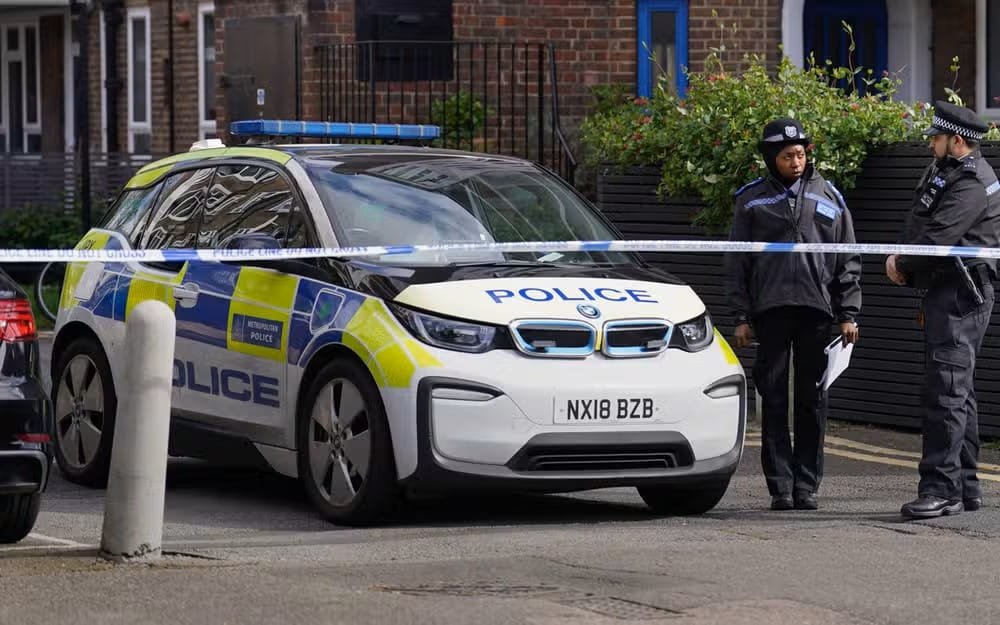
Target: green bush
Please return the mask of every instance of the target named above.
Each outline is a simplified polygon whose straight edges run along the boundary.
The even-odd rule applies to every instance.
[[[800,120],[811,137],[810,159],[819,172],[845,191],[853,188],[863,162],[871,151],[896,142],[923,139],[921,131],[929,125],[934,110],[930,103],[906,103],[891,99],[902,81],[887,73],[875,77],[870,69],[811,64],[799,69],[785,57],[773,73],[759,57],[745,56],[749,67],[738,75],[726,70],[717,49],[710,54],[704,72],[688,73],[688,92],[682,100],[660,84],[649,101],[638,97],[596,112],[582,123],[581,137],[586,165],[662,166],[660,194],[703,199],[706,207],[695,216],[694,224],[718,232],[729,228],[734,193],[739,187],[768,172],[756,146],[765,123],[777,117],[791,117]],[[866,93],[859,93],[854,84],[864,84]],[[953,91],[948,97],[958,99]]]
[[[431,123],[442,127],[441,137],[436,141],[437,145],[448,147],[455,147],[472,142],[474,138],[480,134],[486,123],[487,118],[493,115],[495,111],[488,107],[474,94],[464,91],[460,91],[447,97],[434,101],[431,106]]]
[[[72,249],[82,236],[82,222],[77,211],[47,206],[28,206],[0,211],[0,249]]]

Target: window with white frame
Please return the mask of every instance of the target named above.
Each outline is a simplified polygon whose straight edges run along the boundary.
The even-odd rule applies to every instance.
[[[199,4],[198,19],[198,59],[199,81],[199,139],[212,138],[217,136],[215,105],[216,94],[215,87],[215,34],[214,5],[210,3]]]
[[[977,70],[976,107],[980,113],[993,118],[1000,118],[1000,39],[1000,3],[996,0],[977,0]]]
[[[0,146],[5,152],[20,153],[41,153],[41,127],[40,64],[39,32],[37,22],[21,24],[4,24],[0,29]]]
[[[151,55],[150,32],[150,15],[148,7],[129,9],[127,16],[128,92],[128,151],[137,154],[149,154],[151,150]]]

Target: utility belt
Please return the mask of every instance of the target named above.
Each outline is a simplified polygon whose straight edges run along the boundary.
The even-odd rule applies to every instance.
[[[959,257],[952,257],[948,259],[940,259],[934,268],[914,276],[914,285],[917,289],[926,291],[940,286],[957,285],[974,286],[981,291],[996,278],[995,270],[990,263],[979,262],[973,265],[965,265]]]
[[[979,306],[985,303],[985,297],[986,285],[991,285],[996,276],[995,272],[989,264],[981,263],[971,266],[964,265],[959,258],[954,257],[955,264],[952,269],[943,268],[939,270],[937,269],[925,275],[924,280],[919,280],[917,286],[921,297],[917,313],[917,322],[919,327],[923,329],[925,318],[923,297],[928,290],[938,287],[956,287],[969,291]],[[926,282],[926,284],[919,284],[919,282]]]

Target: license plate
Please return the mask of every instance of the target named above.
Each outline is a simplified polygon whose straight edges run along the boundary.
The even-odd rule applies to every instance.
[[[657,419],[660,415],[661,408],[658,401],[652,397],[598,398],[585,398],[571,397],[569,398],[556,398],[555,402],[554,419],[556,423],[567,424],[633,423],[648,422]]]

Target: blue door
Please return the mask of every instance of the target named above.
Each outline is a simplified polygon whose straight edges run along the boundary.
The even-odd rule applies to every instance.
[[[688,13],[687,0],[639,0],[637,4],[638,56],[637,94],[644,97],[649,97],[655,88],[660,77],[667,76],[668,80],[664,87],[683,97],[685,93],[687,82],[684,70],[688,64],[687,55],[687,17]]]
[[[852,26],[856,49],[853,55],[853,68],[873,69],[873,78],[880,78],[888,64],[887,13],[885,0],[807,0],[803,19],[806,63],[811,52],[815,55],[816,64],[823,67],[828,59],[836,66],[850,67],[850,40],[841,23],[846,22]],[[862,94],[867,87],[860,78],[866,76],[866,71],[856,81],[857,88]],[[842,81],[839,86],[846,88],[848,82]]]

